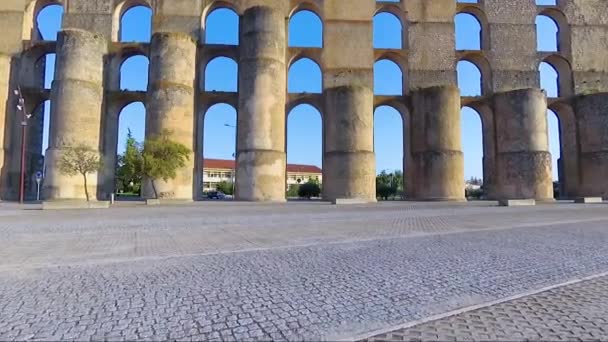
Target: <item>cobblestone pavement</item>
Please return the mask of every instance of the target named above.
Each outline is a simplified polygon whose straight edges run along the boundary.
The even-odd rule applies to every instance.
[[[499,208],[484,204],[431,204],[399,203],[370,206],[337,207],[321,204],[251,205],[235,204],[196,204],[172,208],[117,208],[104,211],[28,212],[6,211],[0,220],[0,340],[40,339],[115,340],[215,339],[262,340],[273,339],[288,340],[349,338],[464,307],[491,301],[570,280],[608,271],[608,205],[557,204],[530,208]]]
[[[604,276],[595,279],[561,287],[540,293],[475,310],[455,315],[450,317],[379,335],[368,339],[367,341],[456,341],[507,341],[520,340],[543,341],[572,341],[583,340],[608,341],[608,277]]]

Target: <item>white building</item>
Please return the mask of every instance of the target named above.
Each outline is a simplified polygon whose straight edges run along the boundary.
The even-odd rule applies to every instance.
[[[235,168],[235,160],[210,159],[205,159],[203,163],[203,192],[216,191],[218,183],[225,182],[231,183],[234,182]],[[322,171],[318,166],[310,165],[288,164],[287,167],[287,186],[306,183],[310,180],[314,180],[322,184]]]

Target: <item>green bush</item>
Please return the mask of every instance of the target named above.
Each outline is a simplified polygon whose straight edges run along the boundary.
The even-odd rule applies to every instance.
[[[305,198],[310,199],[313,197],[319,197],[321,193],[321,189],[318,183],[312,182],[310,181],[304,184],[303,184],[298,187],[298,196],[301,198]]]

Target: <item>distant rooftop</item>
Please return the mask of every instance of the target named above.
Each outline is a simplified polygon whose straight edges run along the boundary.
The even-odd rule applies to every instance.
[[[235,160],[213,159],[204,159],[203,164],[203,169],[222,169],[235,170]],[[318,167],[313,165],[291,164],[287,164],[287,172],[292,173],[309,173],[318,174],[322,173],[322,169]]]

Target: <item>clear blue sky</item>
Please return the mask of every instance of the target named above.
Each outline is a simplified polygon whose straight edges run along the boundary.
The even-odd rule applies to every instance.
[[[320,114],[311,106],[303,105],[294,109],[289,115],[288,128],[288,162],[322,166],[322,127]],[[390,107],[380,107],[375,114],[375,146],[377,158],[377,170],[401,170],[403,150],[402,123],[399,113]],[[234,128],[224,126],[236,124],[236,112],[231,106],[219,104],[211,108],[206,115],[204,131],[204,155],[209,158],[232,158],[235,147]],[[468,108],[463,108],[462,115],[463,150],[465,154],[465,177],[483,177],[482,164],[483,151],[482,146],[481,122],[476,112]],[[206,40],[210,43],[238,44],[238,18],[230,10],[220,9],[212,13],[208,19]],[[290,46],[321,46],[322,28],[319,20],[312,13],[304,11],[293,17],[290,29]],[[291,66],[288,85],[289,92],[320,93],[322,88],[322,74],[315,63],[309,60],[301,60]],[[212,61],[207,67],[205,89],[221,91],[237,91],[237,64],[226,58],[219,58]],[[142,7],[135,7],[126,13],[123,19],[123,41],[149,41],[151,11]],[[378,48],[401,48],[400,25],[392,15],[384,13],[377,16],[374,21],[374,46]],[[141,102],[126,106],[120,116],[119,152],[123,151],[128,128],[132,131],[137,140],[142,141],[144,137],[145,109]],[[390,61],[378,61],[375,66],[375,93],[392,95],[402,93],[400,69]],[[142,56],[129,59],[122,66],[121,89],[146,90],[148,60]],[[456,18],[457,28],[457,49],[478,49],[478,25],[470,15],[460,15]],[[56,5],[46,7],[38,17],[39,26],[45,40],[54,40],[60,27],[62,8]],[[462,61],[458,66],[458,80],[463,95],[480,95],[479,73],[475,67]],[[545,51],[555,50],[555,27],[550,19],[540,17],[538,21],[539,27],[539,49]],[[550,143],[554,161],[554,177],[557,178],[557,159],[559,155],[559,135],[557,118],[549,112]],[[549,66],[541,65],[541,83],[551,96],[557,93],[554,70]],[[47,66],[47,87],[50,87],[54,69],[54,57],[49,56]],[[46,106],[44,147],[45,151],[48,139],[48,106]],[[538,0],[537,4],[553,4],[554,0]]]

